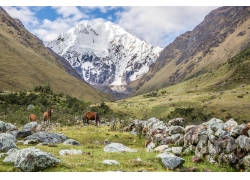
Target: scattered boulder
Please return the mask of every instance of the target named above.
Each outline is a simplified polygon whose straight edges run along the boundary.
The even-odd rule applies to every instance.
[[[17,148],[16,143],[15,145],[16,139],[13,135],[5,133],[1,133],[0,136],[0,151],[8,151],[8,150],[13,148]]]
[[[114,160],[105,160],[101,163],[111,165],[120,165],[120,163],[118,161]]]
[[[33,129],[35,129],[38,123],[36,122],[31,122],[29,123],[25,125],[24,124],[23,130],[29,131],[27,130],[33,131]]]
[[[81,143],[75,140],[71,139],[67,139],[63,144],[67,145],[65,144],[69,145],[72,145],[81,146]]]
[[[62,149],[59,153],[60,156],[71,155],[75,155],[82,154],[84,153],[80,150],[73,149],[71,150],[66,150]]]
[[[157,151],[161,152],[169,147],[168,145],[159,145],[161,146],[157,146],[154,150],[155,151]]]
[[[31,148],[27,148],[19,150],[9,150],[11,151],[6,153],[8,153],[8,156],[2,161],[5,163],[14,163],[14,167],[18,168],[22,171],[27,172],[38,172],[43,170],[55,164],[60,162],[61,161],[54,156],[45,152],[40,150],[33,147],[29,147]]]
[[[185,163],[185,160],[182,158],[175,156],[167,156],[169,157],[160,158],[162,159],[162,163],[166,166],[165,167],[172,170],[176,168],[181,166],[181,165]]]
[[[111,143],[109,144],[104,147],[104,151],[107,152],[137,152],[137,150],[131,149],[127,147],[122,144],[118,143]]]
[[[18,130],[18,128],[14,125],[10,123],[5,123],[5,126],[7,131]]]
[[[49,143],[47,144],[52,143],[57,144],[61,143],[66,140],[68,139],[68,137],[62,134],[53,133],[44,131],[40,131],[42,132],[38,132],[31,135],[23,139],[25,140],[36,139],[40,140],[40,142],[45,143]]]

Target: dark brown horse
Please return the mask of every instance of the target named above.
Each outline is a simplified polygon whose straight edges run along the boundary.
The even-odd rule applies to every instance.
[[[83,121],[84,119],[86,123],[87,122],[89,125],[89,120],[95,120],[96,122],[96,126],[99,126],[100,122],[100,118],[98,113],[96,112],[89,112],[89,111],[85,113],[83,117]]]
[[[53,112],[53,108],[49,108],[51,109],[43,113],[43,117],[44,123],[46,120],[48,124],[50,124],[51,118],[51,116]]]

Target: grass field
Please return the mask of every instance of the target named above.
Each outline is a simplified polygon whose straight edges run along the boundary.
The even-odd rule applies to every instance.
[[[34,146],[39,149],[52,154],[62,161],[54,167],[49,167],[41,172],[102,172],[111,171],[134,172],[183,172],[187,168],[196,167],[198,172],[202,172],[206,169],[209,169],[213,172],[234,172],[236,170],[226,165],[217,164],[216,166],[210,163],[204,159],[204,161],[200,163],[192,163],[192,157],[194,154],[183,156],[185,162],[182,167],[174,170],[173,171],[165,168],[160,159],[155,157],[160,152],[146,152],[144,145],[145,139],[131,134],[127,132],[120,132],[118,127],[117,131],[110,131],[110,126],[104,126],[96,127],[92,125],[83,127],[65,126],[60,129],[53,131],[68,136],[68,138],[74,139],[80,142],[83,146],[78,146],[58,144],[56,147],[50,147],[47,145],[38,146],[30,145],[24,145],[21,143],[17,143],[18,149],[20,149]],[[104,140],[108,139],[111,142],[121,143],[130,148],[138,150],[138,152],[112,153],[104,152]],[[0,172],[19,172],[19,169],[15,168],[13,164],[7,164],[3,163],[4,156],[2,157],[0,163]],[[80,155],[72,155],[60,156],[58,152],[62,149],[73,149],[82,150],[84,153]],[[101,162],[106,159],[119,161],[120,165],[106,165]],[[141,158],[141,162],[134,161],[138,158]]]

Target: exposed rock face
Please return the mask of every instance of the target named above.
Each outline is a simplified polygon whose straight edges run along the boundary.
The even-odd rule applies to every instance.
[[[16,167],[25,172],[35,172],[43,170],[52,165],[60,162],[61,161],[52,155],[42,151],[33,147],[30,148],[27,148],[19,150],[11,150],[8,154],[8,155],[4,160],[3,162],[8,163],[12,162],[14,163],[14,167]]]
[[[147,92],[146,87],[151,91],[171,85],[175,84],[197,73],[202,73],[202,68],[213,68],[217,65],[224,62],[246,48],[248,46],[250,38],[246,34],[250,32],[248,21],[250,17],[250,7],[246,6],[242,7],[239,6],[227,7],[220,7],[210,12],[199,25],[196,26],[192,31],[188,31],[178,37],[171,43],[162,50],[159,57],[155,63],[151,65],[148,73],[147,73],[139,80],[136,94],[143,92]],[[159,83],[156,79],[160,77],[164,76],[164,82]],[[165,73],[161,72],[163,69]],[[234,42],[237,41],[237,44]]]

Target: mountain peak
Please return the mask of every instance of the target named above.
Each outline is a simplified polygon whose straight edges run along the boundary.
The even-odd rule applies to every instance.
[[[128,85],[129,83],[138,79],[149,70],[149,66],[155,62],[163,48],[158,47],[154,47],[118,25],[109,21],[103,22],[82,21],[66,32],[61,34],[57,39],[49,42],[44,42],[45,45],[60,55],[64,57],[81,76],[84,80],[93,85],[100,85],[121,86]]]

